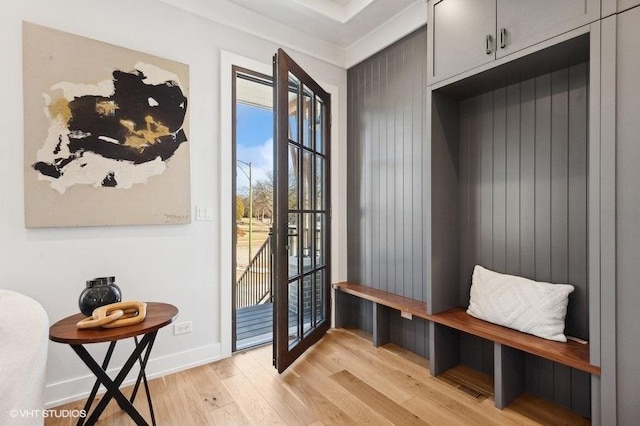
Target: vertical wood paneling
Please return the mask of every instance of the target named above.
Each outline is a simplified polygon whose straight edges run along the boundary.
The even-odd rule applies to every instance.
[[[364,127],[364,144],[362,144],[363,155],[362,158],[362,179],[361,183],[363,192],[361,198],[363,207],[361,211],[361,216],[363,220],[362,233],[361,239],[364,258],[362,264],[361,276],[365,282],[371,280],[371,269],[367,266],[371,264],[371,245],[373,227],[372,222],[373,209],[371,207],[371,200],[372,172],[371,168],[372,158],[372,125]],[[362,70],[363,76],[363,97],[362,102],[365,111],[372,109],[372,81],[373,67],[369,67]]]
[[[354,183],[358,196],[358,214],[354,219],[357,223],[356,227],[358,244],[362,247],[365,243],[364,238],[364,232],[363,225],[366,202],[363,196],[364,189],[363,182],[364,143],[355,147],[354,155],[356,155],[354,172],[358,175]],[[358,106],[364,102],[364,84],[365,86],[364,70],[360,70],[357,77],[355,85],[355,97],[354,112]],[[365,266],[363,257],[359,256],[356,266],[357,270],[357,276],[359,280],[364,280],[363,271]],[[358,139],[364,137],[363,129],[358,129],[356,136]]]
[[[553,400],[555,404],[570,408],[572,399],[571,396],[571,368],[560,364],[555,364],[553,378],[554,396]]]
[[[480,180],[474,183],[480,187],[479,201],[480,215],[480,230],[479,234],[480,250],[481,250],[478,257],[482,265],[492,265],[488,268],[493,268],[493,202],[494,192],[492,187],[493,181],[493,97],[493,93],[489,92],[481,96],[480,110],[481,120],[480,161]]]
[[[405,91],[404,58],[405,45],[401,44],[396,51],[395,68],[394,75],[403,77],[394,79],[395,86],[394,107],[394,149],[392,154],[394,175],[394,198],[393,203],[395,219],[393,225],[394,232],[395,258],[395,270],[393,280],[395,284],[393,291],[396,294],[404,294],[404,241],[403,236],[404,220],[404,203],[405,205],[403,186],[404,182],[403,178],[404,162],[404,129],[403,125],[404,117],[404,106],[408,101]]]
[[[415,317],[410,321],[401,317],[399,311],[392,311],[390,325],[391,329],[390,338],[391,342],[424,357],[428,357],[428,322],[423,319]]]
[[[436,93],[432,95],[435,101],[432,111],[433,121],[431,131],[432,139],[430,151],[431,157],[431,221],[431,245],[438,248],[431,254],[430,281],[437,284],[432,286],[429,298],[431,312],[436,313],[458,305],[459,297],[459,288],[456,284],[459,277],[460,254],[459,227],[459,153],[459,121],[460,109],[458,103]]]
[[[353,169],[350,190],[354,193],[361,191],[361,171],[360,167],[362,146],[355,145],[350,147],[349,155],[353,157],[348,159]],[[352,79],[352,85],[350,89],[352,101],[351,108],[352,113],[357,114],[356,106],[361,102],[361,88],[363,79],[358,75],[354,75]],[[350,227],[351,238],[360,239],[362,231],[361,226],[362,218],[360,214],[351,218],[351,222],[347,225]],[[358,256],[351,256],[353,264],[351,268],[355,277],[360,279],[362,259]],[[361,138],[361,129],[353,128],[351,137],[357,138]],[[358,195],[357,210],[359,212],[364,208]],[[363,242],[359,241],[358,246]]]
[[[459,102],[459,114],[444,100],[436,102],[436,107],[448,109],[447,115],[457,114],[459,144],[431,147],[434,160],[447,160],[446,153],[459,164],[457,168],[440,162],[436,164],[446,176],[457,173],[452,179],[441,180],[438,173],[432,176],[433,206],[426,205],[420,188],[431,171],[424,164],[429,144],[423,133],[425,116],[424,85],[426,32],[423,28],[348,71],[348,155],[349,227],[348,231],[349,279],[407,297],[425,300],[424,278],[431,272],[424,269],[427,243],[422,211],[431,208],[432,223],[447,219],[444,214],[448,209],[455,212],[459,226],[459,248],[449,243],[452,254],[457,250],[459,286],[454,292],[462,305],[467,303],[473,265],[478,264],[500,271],[543,281],[567,282],[577,287],[569,306],[566,333],[583,337],[588,336],[587,283],[587,139],[588,66],[583,64],[493,91]],[[589,380],[579,373],[533,356],[525,356],[526,386],[529,391],[588,415]],[[391,333],[395,342],[420,354],[428,354],[427,324],[423,321],[409,321],[393,316]],[[493,345],[461,337],[462,361],[486,372],[492,372]],[[370,328],[370,306],[358,303],[352,305],[356,326]],[[452,201],[447,191],[460,198],[457,207],[435,205],[437,200]],[[434,241],[444,241],[444,230],[432,229]],[[448,296],[434,288],[434,296],[446,305]],[[433,269],[442,268],[443,259],[433,258]],[[446,122],[439,131],[450,131]]]
[[[494,372],[494,342],[465,333],[460,333],[460,363],[491,376]]]
[[[427,172],[424,160],[426,142],[424,132],[426,57],[426,28],[422,28],[361,63],[348,70],[348,177],[348,279],[357,281],[364,285],[420,300],[425,300],[425,232],[423,221],[423,181]],[[407,321],[393,316],[391,334],[398,343],[424,356],[428,354],[427,325],[421,320]],[[361,309],[357,304],[353,309]]]
[[[387,275],[384,282],[379,284],[382,289],[391,292],[395,292],[395,272],[397,261],[395,246],[395,181],[396,177],[395,162],[396,149],[395,144],[395,108],[396,96],[389,96],[397,92],[398,80],[396,72],[396,65],[397,49],[390,49],[387,53],[387,71],[388,85],[385,97],[389,101],[386,109],[387,125],[386,133],[387,137],[386,145],[387,149],[384,171],[386,170],[387,191],[386,195],[387,201],[385,206],[387,213],[387,220],[384,225],[387,231],[387,240],[385,245],[387,254]]]
[[[380,163],[380,120],[381,116],[379,112],[381,100],[380,91],[380,58],[376,57],[372,59],[371,70],[371,98],[369,106],[371,125],[371,140],[370,173],[369,177],[371,184],[371,194],[380,194],[380,176],[376,169],[376,165]],[[369,201],[370,209],[371,222],[370,226],[371,230],[370,241],[371,247],[376,247],[380,245],[380,234],[378,231],[380,224],[379,214],[380,206],[380,197],[370,197]],[[371,282],[373,276],[378,276],[379,272],[380,254],[379,250],[370,250],[368,252],[369,263],[368,274],[366,281]]]
[[[535,373],[538,377],[537,395],[543,398],[551,401],[555,401],[554,388],[554,363],[548,359],[538,358],[537,362],[536,373]]]
[[[551,77],[549,74],[536,78],[536,100],[535,107],[536,111],[535,126],[535,217],[535,279],[542,281],[549,282],[551,278],[551,237],[550,232],[551,184]]]
[[[539,358],[533,355],[526,354],[525,359],[525,387],[527,391],[535,395],[539,395],[538,388],[538,370],[537,372]]]
[[[424,258],[423,248],[422,199],[420,191],[424,166],[422,160],[424,141],[423,125],[424,101],[423,79],[425,62],[426,30],[421,29],[348,71],[349,86],[357,86],[356,94],[350,90],[348,154],[360,157],[350,162],[356,170],[349,172],[350,223],[356,222],[358,216],[360,225],[348,244],[350,258],[357,258],[358,272],[349,266],[349,279],[357,278],[365,285],[414,298],[424,298],[423,271],[421,266]],[[356,203],[361,207],[357,210],[353,208]]]
[[[413,224],[413,205],[415,197],[412,195],[416,193],[417,185],[413,185],[419,175],[413,168],[412,156],[413,154],[413,134],[412,127],[418,123],[413,123],[413,109],[412,78],[407,78],[404,80],[403,91],[407,100],[403,106],[403,150],[402,170],[403,176],[403,201],[401,204],[403,207],[403,224]],[[409,226],[403,225],[403,288],[402,292],[410,297],[413,297],[414,291],[413,283],[416,282],[413,275],[413,268],[412,264],[413,256],[413,238],[416,231],[413,226]],[[404,46],[404,68],[416,69],[416,57],[407,46]]]
[[[348,169],[353,171],[350,178],[347,182],[347,190],[350,194],[354,194],[357,188],[357,171],[356,166],[358,156],[356,150],[358,145],[352,144],[347,144],[347,161]],[[348,73],[347,78],[347,114],[351,117],[356,117],[355,106],[357,103],[356,91],[357,83],[356,73]],[[349,275],[354,279],[358,279],[359,267],[359,255],[348,250],[347,254],[349,269]],[[357,215],[347,215],[347,235],[350,242],[358,237],[357,226],[358,226]],[[358,130],[357,126],[348,126],[347,130],[348,140],[358,139]],[[361,208],[358,203],[357,208]]]
[[[550,217],[551,227],[551,282],[558,283],[566,283],[568,279],[568,158],[569,143],[568,132],[568,68],[552,73],[552,83],[551,160],[551,213]]]
[[[465,304],[469,297],[469,278],[473,265],[470,256],[470,247],[472,239],[470,232],[471,227],[469,222],[470,218],[471,202],[464,202],[471,197],[470,190],[472,186],[470,183],[470,160],[469,162],[470,150],[469,138],[470,130],[470,118],[468,102],[460,105],[460,137],[459,150],[460,172],[459,212],[460,216],[460,251],[459,304]]]
[[[520,274],[520,234],[521,230],[520,211],[521,158],[520,143],[520,85],[512,85],[507,88],[506,107],[506,175],[505,179],[506,193],[506,243],[506,258],[505,273]]]
[[[388,110],[390,101],[387,95],[389,91],[388,88],[389,75],[388,64],[388,55],[377,55],[380,60],[380,97],[379,110],[375,112],[379,115],[378,123],[380,130],[380,136],[378,150],[380,155],[379,162],[375,165],[380,183],[378,197],[380,201],[377,207],[379,217],[378,230],[381,243],[376,251],[378,252],[380,261],[380,274],[370,283],[361,283],[364,285],[369,285],[375,288],[387,291],[390,259],[390,252],[388,244],[389,239],[389,235],[387,231],[387,225],[389,218],[387,208],[389,201],[387,197],[389,192],[389,187],[387,171],[388,147],[387,120],[388,114],[385,112]],[[358,117],[358,122],[349,118],[348,127],[359,127],[366,123],[366,117]],[[357,255],[359,252],[359,248],[348,244],[349,251],[354,251]],[[349,139],[346,144],[350,145],[359,143],[359,139]],[[351,193],[347,198],[351,199]],[[352,73],[351,69],[348,74]],[[348,173],[348,180],[350,176]]]
[[[426,99],[426,68],[419,65],[426,62],[426,34],[416,39],[416,47],[413,52],[414,68],[423,72],[416,72],[412,78],[408,79],[412,84],[411,91],[412,96],[411,157],[413,183],[412,202],[412,256],[410,261],[413,268],[412,293],[409,297],[419,300],[426,300],[426,282],[424,278],[425,272],[425,262],[426,254],[423,248],[425,244],[423,219],[424,215],[423,202],[425,197],[418,195],[423,193],[423,180],[426,173],[424,165],[424,151],[427,145],[424,136],[425,131],[424,122],[426,113],[425,109]],[[426,349],[426,335],[428,327],[423,323],[421,327],[422,335],[418,334],[418,339],[425,339],[417,344],[421,347]]]
[[[535,277],[535,264],[536,256],[535,245],[536,241],[535,214],[535,138],[535,121],[536,117],[535,98],[535,80],[532,79],[521,83],[520,134],[521,147],[520,164],[520,221],[521,225],[520,240],[520,249],[521,275],[528,277]]]
[[[461,304],[467,304],[470,281],[464,282],[465,277],[476,263],[501,272],[515,274],[542,281],[573,284],[577,297],[571,297],[568,309],[566,334],[586,337],[588,333],[587,284],[587,136],[588,68],[586,64],[580,64],[471,98],[460,102],[460,147],[461,199],[459,228],[461,232],[460,285]],[[588,415],[584,401],[590,400],[590,388],[580,373],[547,360],[528,355],[525,359],[525,380],[528,391]],[[466,338],[461,338],[462,361],[485,372],[488,368],[484,361],[490,359],[490,348]]]
[[[487,340],[483,340],[483,354],[482,358],[483,362],[483,367],[482,371],[486,374],[493,376],[494,374],[494,342]]]
[[[573,336],[589,340],[588,323],[584,318],[588,318],[587,281],[588,272],[587,257],[587,211],[581,207],[587,205],[587,192],[583,190],[587,185],[588,138],[587,137],[588,67],[586,63],[570,68],[569,73],[569,122],[568,209],[569,224],[568,235],[568,283],[581,283],[570,296],[570,304],[573,308],[568,311],[567,318],[567,329]]]
[[[571,370],[571,399],[570,408],[574,411],[579,413],[583,416],[589,418],[591,417],[591,401],[588,397],[591,386],[591,375],[585,372],[575,370]]]
[[[566,283],[568,279],[568,160],[569,153],[568,122],[568,68],[552,73],[552,117],[551,152],[551,282],[558,283]],[[569,407],[571,402],[571,395],[570,368],[556,364],[553,367],[553,400],[556,404]]]
[[[354,307],[353,311],[355,319],[354,320],[354,326],[363,330],[369,333],[373,333],[373,303],[369,301],[359,298],[355,298]]]
[[[373,333],[373,306],[372,302],[344,293],[340,293],[340,296],[337,300],[336,309],[338,309],[340,313],[340,322],[339,326],[344,327],[350,326],[359,328],[369,333]]]
[[[494,91],[493,110],[493,181],[492,185],[493,197],[493,207],[492,214],[493,222],[492,227],[493,233],[492,240],[493,252],[492,267],[497,270],[506,271],[506,89],[502,88]]]
[[[471,109],[468,113],[469,115],[469,154],[468,158],[469,162],[469,200],[468,204],[469,224],[469,269],[465,271],[466,283],[466,291],[462,292],[467,297],[459,302],[463,306],[467,304],[470,291],[472,272],[475,264],[480,264],[487,259],[481,258],[483,250],[481,202],[483,195],[482,190],[482,186],[476,183],[482,181],[482,163],[480,160],[483,150],[482,141],[482,114],[475,113],[482,107],[482,97],[476,97],[471,99],[467,106]]]
[[[465,333],[460,333],[460,345],[462,349],[460,352],[460,362],[471,367],[476,370],[483,371],[483,357],[484,353],[483,348],[482,339],[478,337]]]

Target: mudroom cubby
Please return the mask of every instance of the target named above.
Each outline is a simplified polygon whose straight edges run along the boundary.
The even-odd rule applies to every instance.
[[[590,299],[600,288],[591,275],[589,246],[594,230],[589,217],[597,202],[589,179],[597,179],[592,153],[597,140],[590,139],[590,121],[598,113],[590,110],[590,97],[592,34],[588,32],[484,72],[445,86],[430,85],[427,90],[427,117],[430,140],[430,180],[425,194],[431,202],[427,217],[431,237],[428,262],[427,313],[436,316],[455,307],[468,307],[472,273],[475,264],[500,272],[552,283],[571,283],[575,288],[569,299],[565,335],[590,342]],[[529,392],[588,417],[591,413],[591,373],[567,366],[434,321],[429,324],[430,369],[435,376],[458,364],[465,364],[494,377],[496,406],[502,408],[523,392]]]

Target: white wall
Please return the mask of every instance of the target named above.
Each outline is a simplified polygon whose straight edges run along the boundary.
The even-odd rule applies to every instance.
[[[222,329],[230,325],[230,318],[221,317],[221,253],[231,250],[231,241],[221,231],[220,213],[231,208],[230,200],[221,199],[222,188],[231,183],[218,173],[222,164],[231,160],[222,156],[220,129],[220,86],[220,51],[224,50],[267,64],[279,45],[190,14],[154,0],[91,2],[80,0],[0,0],[0,54],[2,58],[2,93],[0,100],[0,125],[3,130],[0,189],[0,287],[23,292],[43,304],[52,322],[78,311],[77,298],[87,278],[114,274],[127,300],[163,301],[175,304],[180,310],[179,321],[193,321],[193,333],[174,337],[168,327],[159,333],[148,369],[151,377],[221,358],[227,351],[221,344]],[[216,213],[213,221],[194,221],[191,225],[34,229],[24,228],[23,177],[23,125],[29,125],[22,109],[22,24],[23,20],[186,63],[190,65],[190,127],[192,214],[196,206],[213,206]],[[345,190],[339,183],[346,181],[346,70],[297,52],[290,51],[291,56],[320,80],[338,88],[339,97],[332,99],[338,110],[338,140],[334,140],[334,235],[346,235]],[[45,398],[49,406],[86,396],[94,379],[70,348],[53,342],[50,347]],[[334,264],[333,280],[346,277],[346,265],[341,261]],[[128,350],[117,349],[111,365],[122,365]],[[334,248],[334,259],[345,259],[344,246],[339,242]],[[102,358],[106,345],[93,345],[91,350]],[[121,346],[132,347],[127,341]]]

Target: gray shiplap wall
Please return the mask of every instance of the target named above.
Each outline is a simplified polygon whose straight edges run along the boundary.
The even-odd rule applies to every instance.
[[[445,244],[458,259],[448,255],[436,262],[437,277],[453,276],[453,287],[443,287],[440,279],[432,290],[439,299],[437,306],[468,303],[471,271],[476,263],[503,272],[551,282],[568,282],[577,287],[570,300],[566,333],[588,339],[587,284],[587,138],[588,64],[581,64],[458,102],[439,98],[437,104],[445,116],[460,121],[454,130],[449,123],[443,123],[444,140],[453,141],[432,147],[436,169],[432,184],[435,199],[442,198],[441,207],[430,206],[422,191],[431,168],[425,163],[430,143],[424,133],[425,111],[426,32],[423,28],[348,71],[348,280],[426,302],[426,229],[423,212],[430,207],[435,218],[442,221],[440,240],[456,239]],[[526,390],[589,416],[590,375],[533,356],[527,356]],[[392,317],[392,339],[398,344],[427,357],[428,351],[428,328],[426,322],[404,320]],[[493,375],[493,345],[488,341],[461,334],[461,362]],[[353,299],[346,308],[352,325],[371,332],[371,303]],[[454,176],[440,183],[438,176]],[[458,229],[447,234],[452,222]],[[455,214],[446,213],[452,205]]]
[[[425,277],[425,229],[422,212],[426,206],[422,191],[426,174],[425,162],[426,138],[424,129],[426,73],[426,27],[423,27],[368,59],[348,70],[348,218],[348,279],[377,289],[419,300],[426,300]],[[400,319],[398,312],[398,318],[393,317],[391,335],[393,342],[424,356],[428,353],[427,325],[420,318],[409,321]],[[367,323],[353,324],[367,330]],[[353,314],[354,321],[362,316]]]
[[[460,177],[462,190],[460,194],[460,226],[461,248],[460,277],[460,305],[468,304],[472,270],[476,263],[500,272],[523,276],[540,281],[573,284],[576,290],[570,296],[566,333],[588,340],[587,284],[587,133],[588,65],[584,63],[464,100],[460,106]]]
[[[576,290],[570,296],[565,333],[588,340],[587,224],[588,80],[588,64],[584,63],[489,92],[460,102],[459,170],[460,260],[459,303],[464,306],[468,304],[473,266],[479,264],[500,272],[523,276],[540,281],[573,284]],[[588,416],[590,411],[589,375],[534,356],[527,356],[526,390]],[[486,359],[491,356],[487,343],[461,339],[463,362],[491,374],[493,364]]]

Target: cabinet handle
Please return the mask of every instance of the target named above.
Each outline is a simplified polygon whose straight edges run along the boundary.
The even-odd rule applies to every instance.
[[[506,28],[501,28],[500,33],[500,46],[503,50],[506,46],[506,39],[507,33]]]
[[[493,39],[491,35],[487,35],[486,38],[486,54],[489,55],[493,53]]]

